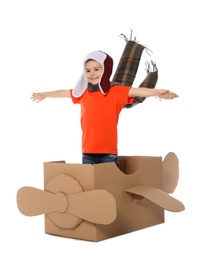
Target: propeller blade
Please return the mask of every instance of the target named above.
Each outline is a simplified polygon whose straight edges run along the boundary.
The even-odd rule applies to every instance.
[[[169,195],[165,192],[159,189],[147,186],[141,185],[135,187],[124,190],[129,193],[141,196],[147,199],[156,204],[162,208],[170,211],[177,212],[183,211],[185,208],[183,204],[179,201]]]
[[[97,189],[99,190],[85,191],[85,192],[68,195],[68,201],[69,207],[68,205],[67,213],[71,214],[78,217],[96,224],[108,224],[112,223],[115,219],[117,214],[116,211],[116,203],[115,199],[110,193],[105,190],[103,190]]]
[[[55,212],[57,211],[62,213],[65,212],[68,206],[67,200],[66,196],[62,193],[58,193],[54,194],[50,192],[45,191],[32,187],[23,187],[17,191],[17,204],[20,212],[25,215],[28,216],[34,216],[48,213]]]

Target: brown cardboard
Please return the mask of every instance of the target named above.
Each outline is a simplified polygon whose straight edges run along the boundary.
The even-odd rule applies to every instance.
[[[159,224],[164,222],[164,210],[176,212],[184,210],[184,205],[179,201],[167,193],[174,191],[177,185],[179,173],[177,156],[173,153],[169,153],[162,162],[162,157],[142,156],[119,156],[120,165],[119,168],[114,163],[92,164],[69,164],[64,161],[58,162],[48,162],[44,163],[44,191],[31,187],[24,187],[18,190],[17,197],[17,202],[20,212],[25,215],[30,216],[45,214],[45,233],[61,236],[82,239],[92,241],[99,241],[145,228]]]

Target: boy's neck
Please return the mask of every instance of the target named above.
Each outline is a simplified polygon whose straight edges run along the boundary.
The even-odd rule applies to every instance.
[[[92,92],[100,91],[99,85],[97,84],[93,84],[89,82],[88,83],[88,89],[91,93]]]

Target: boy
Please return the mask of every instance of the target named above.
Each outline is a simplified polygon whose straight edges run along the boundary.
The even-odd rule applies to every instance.
[[[125,105],[133,102],[135,96],[144,97],[156,96],[163,99],[173,99],[178,97],[178,95],[168,90],[161,89],[139,88],[135,88],[128,86],[115,85],[111,87],[110,77],[112,73],[113,65],[113,60],[109,55],[101,51],[94,51],[87,55],[84,61],[84,69],[82,74],[76,85],[73,89],[52,91],[50,92],[32,93],[31,100],[39,102],[47,98],[53,98],[66,97],[71,98],[74,104],[81,104],[81,117],[82,139],[82,163],[87,164],[91,164],[109,162],[115,162],[118,166],[117,133],[117,126],[120,112]]]

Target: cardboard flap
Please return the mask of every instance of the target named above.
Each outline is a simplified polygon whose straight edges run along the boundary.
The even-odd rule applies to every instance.
[[[183,204],[179,201],[169,195],[163,191],[159,189],[152,187],[141,185],[128,189],[124,190],[129,193],[141,196],[147,199],[156,204],[162,208],[168,210],[168,211],[179,212],[184,210],[185,209]]]

